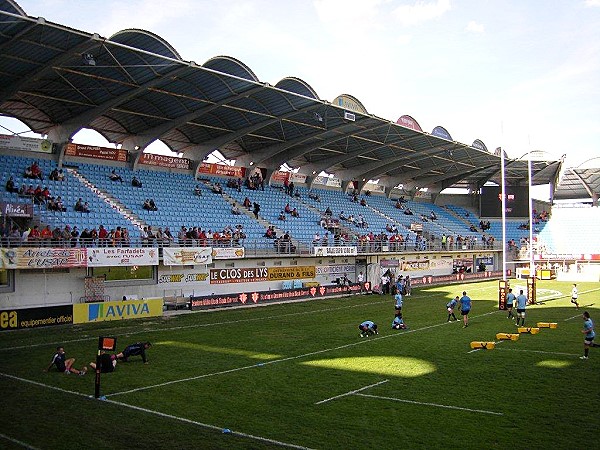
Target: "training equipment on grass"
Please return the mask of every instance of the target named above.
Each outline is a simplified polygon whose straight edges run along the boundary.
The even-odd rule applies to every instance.
[[[469,346],[473,349],[485,349],[490,350],[495,348],[495,342],[477,341],[472,341]]]
[[[540,329],[541,328],[529,327],[519,327],[518,330],[519,333],[535,334],[539,333]]]
[[[519,339],[519,334],[511,333],[497,333],[496,335],[496,339],[499,340],[508,340],[515,341]]]
[[[537,325],[538,328],[549,328],[553,329],[557,328],[557,323],[538,322]]]

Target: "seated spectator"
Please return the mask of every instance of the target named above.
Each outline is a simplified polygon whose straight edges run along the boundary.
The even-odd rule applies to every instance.
[[[221,185],[218,182],[213,185],[212,192],[218,194],[222,194],[223,192]]]
[[[26,169],[24,175],[25,178],[38,179],[43,180],[43,175],[41,169],[36,161],[31,166]]]
[[[144,201],[143,208],[144,209],[148,211],[157,211],[158,209],[154,203],[155,202],[151,199],[147,199]]]
[[[82,212],[84,213],[90,213],[90,208],[88,203],[87,201],[83,203]]]
[[[395,204],[395,208],[398,209],[403,209],[404,207],[401,201],[399,200],[401,199],[398,199]]]
[[[360,205],[363,206],[367,206],[367,203],[365,199],[363,197],[360,201]]]
[[[407,208],[404,210],[404,214],[407,215],[413,215],[413,212],[409,209],[411,208]]]
[[[26,196],[27,196],[27,188],[25,184],[22,184],[20,189],[18,191],[18,195],[23,197]]]
[[[276,233],[274,229],[274,226],[269,226],[266,231],[264,235],[264,237],[271,239],[275,239],[276,237]]]
[[[56,169],[53,169],[49,176],[49,180],[55,181],[59,181],[58,178],[59,173],[58,168],[54,168]]]
[[[278,220],[284,221],[286,220],[286,216],[283,210],[279,213]]]
[[[296,189],[294,193],[294,197],[299,198],[301,198],[301,195],[298,189]]]
[[[33,185],[30,184],[26,191],[25,195],[29,197],[34,197],[35,195],[35,190],[33,186]]]
[[[358,203],[359,201],[358,196],[357,194],[353,194],[352,199],[351,201],[355,203]]]
[[[74,207],[74,211],[81,212],[83,212],[83,207],[84,203],[82,199],[83,198],[79,198],[75,204]]]
[[[313,241],[313,245],[319,245],[321,240],[321,238],[319,232],[317,232],[314,234]]]
[[[200,186],[199,187],[198,183],[194,189],[194,195],[198,196],[202,196],[202,192]]]
[[[115,169],[114,168],[109,176],[109,177],[111,181],[116,181],[123,182],[123,181],[122,177],[118,174],[117,174]]]
[[[62,200],[61,196],[58,196],[55,202],[56,210],[60,212],[66,212],[67,210]]]
[[[427,217],[423,214],[421,214],[420,217],[423,222],[428,222],[428,221]]]
[[[435,221],[433,220],[437,220],[437,217],[434,211],[432,210],[430,214],[430,220]]]
[[[475,226],[471,224],[470,227],[470,231],[473,232],[478,232],[478,230]]]
[[[250,199],[247,197],[245,197],[243,204],[244,207],[250,209],[252,206]]]
[[[7,192],[12,193],[18,193],[20,189],[16,188],[13,177],[11,176],[7,181],[5,187]]]
[[[173,241],[174,243],[174,237],[171,232],[169,228],[170,227],[166,227],[163,233],[163,245],[170,246]]]
[[[318,194],[310,192],[309,191],[308,197],[309,195],[309,198],[318,202],[320,202],[320,198]]]
[[[341,211],[339,215],[339,220],[347,220],[347,218],[344,213],[344,211]]]
[[[46,206],[47,210],[52,211],[56,211],[58,210],[56,204],[54,197],[50,197],[46,203]]]
[[[327,207],[324,214],[327,216],[332,216],[332,209],[331,211],[330,207]]]
[[[131,183],[133,187],[137,187],[141,188],[142,186],[142,182],[135,176],[133,176]]]
[[[291,213],[292,210],[289,203],[287,203],[284,209],[285,213]]]
[[[298,214],[297,208],[293,208],[293,210],[291,212],[291,216],[298,218],[299,216],[299,212]]]
[[[237,205],[238,204],[234,204],[234,205],[231,210],[232,214],[236,215],[240,215],[241,213]]]

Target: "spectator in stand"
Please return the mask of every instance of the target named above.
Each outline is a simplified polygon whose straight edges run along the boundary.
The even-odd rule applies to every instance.
[[[61,246],[62,245],[62,241],[63,235],[62,231],[59,227],[55,227],[52,231],[52,236],[51,243],[53,247]]]
[[[184,246],[186,246],[188,242],[187,241],[187,230],[185,226],[181,226],[181,227],[178,233],[178,241],[179,245]]]
[[[74,211],[79,212],[83,212],[83,202],[82,198],[79,198],[76,202],[74,206]]]
[[[115,181],[123,182],[123,181],[122,177],[118,174],[117,174],[115,169],[114,168],[109,176],[109,177],[111,181]]]
[[[100,248],[101,247],[106,247],[108,243],[109,231],[102,225],[101,224],[97,233],[98,234],[97,236]]]
[[[363,206],[367,206],[367,203],[365,199],[363,197],[360,201],[360,205]]]
[[[324,214],[327,216],[332,216],[332,211],[329,206],[328,206],[325,211]]]
[[[32,184],[31,183],[25,192],[25,196],[32,197],[36,196],[35,195],[35,190]]]
[[[403,209],[404,207],[401,201],[399,200],[401,199],[398,199],[395,204],[395,208],[398,209]]]
[[[8,238],[10,245],[14,246],[18,246],[21,242],[22,237],[21,233],[16,225],[14,225],[11,230],[11,231],[8,236]]]
[[[247,197],[245,197],[243,204],[244,207],[250,209],[252,206],[252,204],[249,198]]]
[[[165,246],[170,246],[173,241],[174,243],[174,237],[171,232],[169,228],[170,227],[166,227],[163,234],[163,242]]]
[[[67,210],[67,208],[65,207],[63,202],[61,196],[58,196],[55,203],[56,210],[60,212],[66,212]]]
[[[202,196],[202,192],[199,184],[197,184],[194,189],[194,195],[198,196]]]
[[[413,212],[409,209],[411,208],[407,208],[404,210],[404,214],[407,215],[413,215]]]
[[[122,245],[122,231],[120,226],[117,226],[117,227],[112,237],[112,246],[115,247],[121,247]]]
[[[221,185],[219,182],[218,182],[213,185],[212,192],[218,194],[222,194],[223,192]]]
[[[55,168],[51,173],[49,176],[49,179],[55,181],[64,181],[64,174],[62,169]]]
[[[297,208],[293,208],[293,210],[291,212],[291,216],[294,217],[298,218],[299,216],[299,212],[298,214]]]
[[[36,161],[29,167],[25,170],[24,177],[27,178],[43,180],[43,174],[41,170],[41,169]]]
[[[52,236],[52,230],[50,229],[50,225],[47,225],[40,233],[40,240],[42,245],[45,246],[49,246],[51,242]]]
[[[237,203],[234,203],[234,204],[231,211],[233,215],[240,215],[241,213],[237,205]]]
[[[75,225],[70,233],[70,246],[73,247],[77,247],[78,245],[78,240],[80,235],[77,225],[76,227]]]
[[[152,206],[151,201],[150,199],[146,199],[143,204],[143,209],[144,209],[148,211],[155,211],[158,209],[154,209]]]
[[[292,210],[289,203],[287,203],[284,209],[285,213],[291,213]]]
[[[437,217],[434,211],[432,210],[430,214],[430,220],[432,221],[437,220]]]
[[[133,176],[131,183],[133,187],[137,187],[141,188],[142,186],[142,182],[135,176]]]
[[[91,234],[89,228],[84,228],[79,237],[79,240],[81,247],[88,247],[91,243]]]
[[[28,242],[33,243],[33,245],[37,245],[36,244],[40,239],[40,232],[38,226],[39,225],[34,225],[29,234],[28,238]]]
[[[10,176],[6,183],[6,185],[5,187],[7,192],[12,193],[19,193],[19,189],[17,188],[16,187],[14,181],[13,176]]]
[[[315,193],[309,192],[309,198],[313,199],[315,201],[320,202],[321,200],[319,195]]]
[[[259,218],[260,206],[257,202],[254,202],[253,207],[254,205],[253,212],[254,214],[256,219],[258,219]]]
[[[284,211],[282,210],[279,215],[278,218],[278,220],[283,221],[287,220],[286,219],[286,217]]]

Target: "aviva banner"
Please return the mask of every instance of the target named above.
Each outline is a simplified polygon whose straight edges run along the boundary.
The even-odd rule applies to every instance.
[[[73,324],[104,321],[162,316],[163,310],[163,299],[153,299],[151,300],[115,301],[95,303],[73,304]]]

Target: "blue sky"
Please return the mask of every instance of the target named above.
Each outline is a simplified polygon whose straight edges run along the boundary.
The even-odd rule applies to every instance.
[[[296,76],[310,84],[321,98],[330,101],[343,92],[357,97],[372,114],[394,121],[404,114],[412,115],[429,133],[436,125],[444,126],[455,140],[469,144],[480,138],[490,150],[502,145],[510,157],[518,158],[530,150],[544,150],[551,159],[567,154],[567,165],[575,166],[593,157],[600,157],[600,0],[509,0],[499,1],[477,0],[244,0],[85,0],[20,0],[20,4],[27,14],[107,37],[124,28],[146,29],[159,35],[177,49],[183,59],[202,63],[216,55],[232,56],[247,64],[263,82],[274,84],[283,77]],[[96,133],[79,133],[74,142],[107,145]],[[3,119],[0,123],[17,132],[16,125]]]

